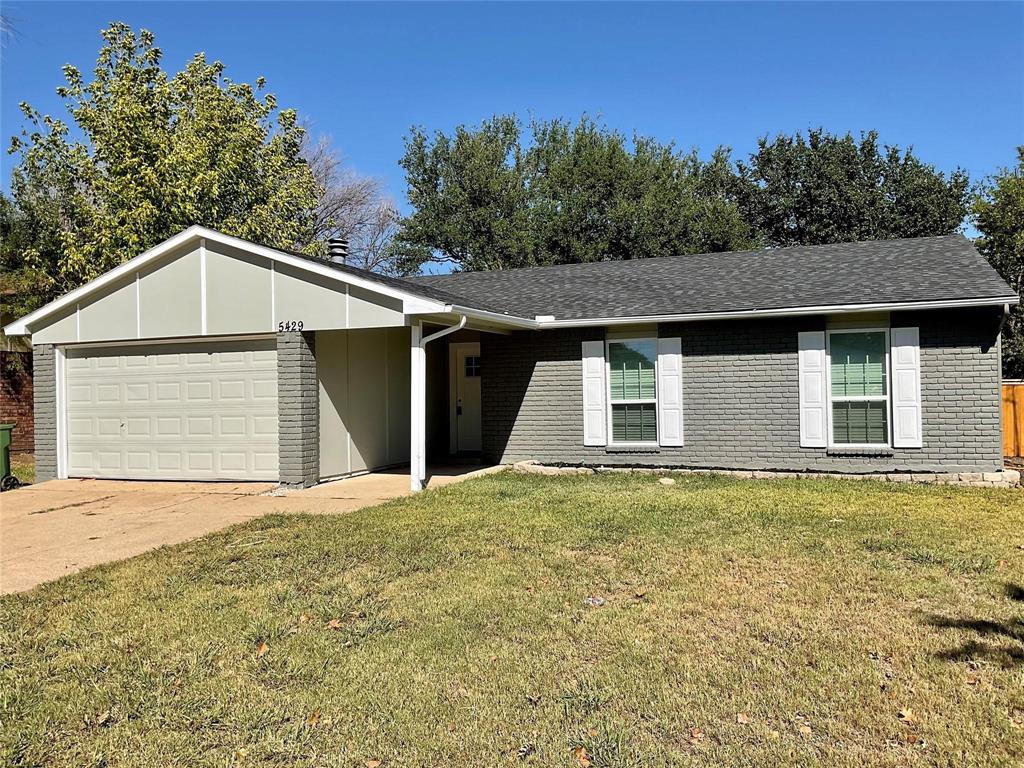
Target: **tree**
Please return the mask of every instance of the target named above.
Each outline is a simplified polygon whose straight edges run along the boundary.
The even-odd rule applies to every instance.
[[[857,141],[849,134],[837,136],[820,129],[809,131],[806,140],[801,133],[760,139],[757,151],[737,166],[741,182],[739,195],[744,216],[765,243],[773,246],[809,245],[862,240],[889,239],[949,234],[958,230],[969,210],[968,174],[958,169],[947,176],[915,157],[913,150],[879,145],[876,131],[867,132]]]
[[[1015,168],[1003,169],[980,185],[972,207],[973,221],[981,235],[975,242],[979,250],[999,273],[1024,300],[1024,145],[1017,148],[1017,164]],[[1019,304],[1012,308],[1003,329],[1002,347],[1004,376],[1024,379],[1024,308]]]
[[[719,149],[708,162],[647,137],[635,136],[631,141],[586,117],[573,124],[560,120],[531,122],[527,137],[515,116],[504,115],[485,121],[477,128],[457,127],[451,137],[439,131],[430,138],[421,128],[410,131],[401,165],[406,171],[409,201],[415,210],[401,222],[395,245],[405,269],[415,269],[425,262],[447,262],[463,270],[502,269],[543,264],[580,262],[735,249],[753,242],[734,199],[735,180],[727,150]]]
[[[5,267],[40,272],[49,288],[32,299],[36,304],[81,284],[196,222],[271,246],[321,252],[314,223],[322,191],[301,152],[304,134],[293,109],[280,109],[261,78],[253,85],[229,81],[220,62],[209,63],[198,53],[183,70],[170,78],[160,67],[161,53],[149,31],[133,32],[127,25],[115,23],[101,33],[104,42],[90,83],[74,66],[64,66],[66,85],[58,89],[76,128],[74,139],[68,124],[21,104],[28,126],[13,139],[10,151],[20,156],[11,181],[13,210],[4,202],[4,225],[14,227],[26,244],[17,255],[4,243]]]
[[[326,137],[322,137],[315,143],[308,140],[304,143],[302,153],[322,191],[321,199],[314,213],[313,226],[313,239],[320,243],[332,237],[344,238],[350,242],[348,263],[369,270],[389,274],[398,274],[399,268],[390,245],[397,229],[399,214],[393,202],[385,196],[380,180],[360,175],[347,168]]]

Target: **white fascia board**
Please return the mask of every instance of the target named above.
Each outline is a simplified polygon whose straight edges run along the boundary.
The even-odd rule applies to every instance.
[[[828,314],[848,314],[864,312],[960,308],[979,306],[998,306],[1008,303],[1019,303],[1019,298],[998,297],[994,298],[932,301],[839,305],[736,311],[624,317],[588,318],[565,320],[543,321],[536,324],[539,329],[548,329],[593,326],[611,326],[661,322],[680,322],[721,319],[737,319],[763,317],[785,317]]]
[[[142,269],[150,263],[194,239],[236,248],[303,271],[313,273],[344,284],[356,286],[371,292],[406,302],[418,312],[444,312],[447,305],[430,299],[301,258],[268,247],[262,246],[197,225],[193,225],[123,264],[5,327],[4,334],[11,336],[21,336],[30,334],[29,326],[46,317],[76,303],[100,290],[107,285],[131,273]]]
[[[534,320],[527,318],[457,305],[449,305],[448,311],[456,314],[510,328],[535,330],[541,326]]]

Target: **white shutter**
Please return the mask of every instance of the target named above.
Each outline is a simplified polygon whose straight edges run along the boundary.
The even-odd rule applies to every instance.
[[[607,412],[605,406],[606,382],[606,374],[604,354],[605,346],[604,341],[582,341],[584,446],[606,446]]]
[[[827,413],[828,403],[825,337],[825,331],[799,332],[798,337],[800,443],[801,447],[827,447]]]
[[[661,446],[683,446],[683,395],[681,338],[677,337],[658,338],[657,383],[658,439]]]
[[[893,425],[892,424],[893,446],[900,448],[919,448],[923,446],[919,338],[919,329],[915,327],[891,328],[890,335],[891,345],[890,358]]]

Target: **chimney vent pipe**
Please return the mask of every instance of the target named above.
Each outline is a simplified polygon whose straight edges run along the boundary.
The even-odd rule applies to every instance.
[[[344,238],[330,238],[327,243],[328,255],[330,261],[343,264],[347,263],[347,259],[349,247],[349,241]]]

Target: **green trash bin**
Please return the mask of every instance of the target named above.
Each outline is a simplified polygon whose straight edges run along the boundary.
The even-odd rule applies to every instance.
[[[0,490],[6,490],[9,488],[16,487],[18,483],[11,473],[10,449],[14,424],[0,424]]]

